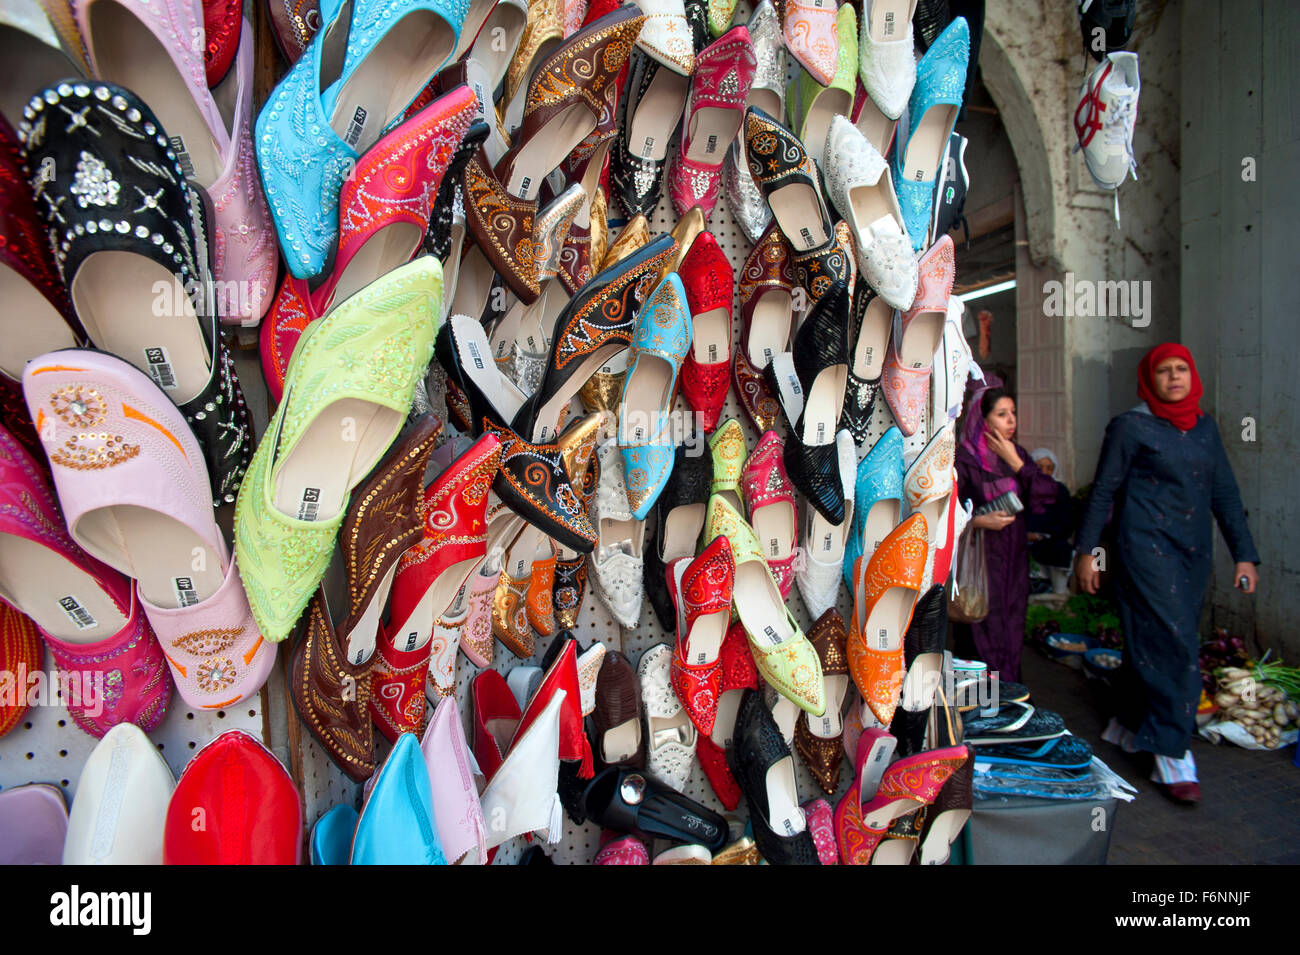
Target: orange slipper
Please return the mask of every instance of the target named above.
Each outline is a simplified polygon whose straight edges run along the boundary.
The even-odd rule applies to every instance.
[[[891,531],[868,560],[859,559],[854,570],[854,610],[848,641],[849,669],[861,695],[877,718],[886,726],[890,723],[899,700],[905,670],[903,640],[919,593],[928,554],[928,530],[924,516],[914,514]]]

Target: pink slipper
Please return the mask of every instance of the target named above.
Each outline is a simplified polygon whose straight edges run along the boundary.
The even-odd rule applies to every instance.
[[[99,560],[134,578],[140,604],[158,636],[180,693],[190,706],[213,709],[231,706],[259,691],[274,664],[275,646],[264,640],[255,623],[232,556],[212,514],[206,466],[199,446],[182,413],[146,375],[127,362],[106,353],[75,349],[49,353],[34,360],[24,371],[24,396],[43,441],[72,538]]]
[[[44,473],[9,433],[0,428],[0,598],[31,618],[49,647],[60,672],[64,703],[76,725],[98,739],[119,723],[134,722],[147,732],[161,723],[172,693],[159,644],[134,597],[131,581],[85,552],[70,536]]]
[[[636,837],[629,835],[618,838],[612,838],[601,847],[594,859],[594,865],[650,865],[650,858],[646,846]],[[606,836],[612,835],[606,832]]]
[[[837,4],[832,0],[785,0],[783,7],[783,37],[786,47],[820,86],[830,86],[837,66],[839,46],[836,28]]]
[[[838,852],[832,808],[826,799],[819,798],[803,805],[808,827],[822,865],[838,865]]]
[[[928,411],[930,382],[934,355],[942,341],[948,303],[955,277],[954,247],[951,238],[945,235],[918,259],[919,276],[918,289],[912,306],[895,321],[886,355],[882,376],[882,391],[894,418],[905,437],[915,434]]]
[[[238,87],[233,130],[226,123],[207,84],[202,42],[195,44],[191,39],[204,37],[201,0],[171,0],[166,4],[128,3],[124,0],[81,0],[75,10],[77,28],[85,44],[96,77],[130,89],[148,103],[179,152],[188,178],[207,193],[214,205],[213,277],[218,281],[216,303],[223,322],[255,325],[271,303],[277,258],[270,216],[254,167],[253,147],[250,133],[253,90],[253,42],[251,26],[244,24],[235,68]]]
[[[485,782],[469,749],[454,697],[444,697],[434,710],[421,744],[428,769],[439,839],[446,859],[453,864],[464,855],[466,864],[487,864],[486,824],[479,798],[479,786]]]

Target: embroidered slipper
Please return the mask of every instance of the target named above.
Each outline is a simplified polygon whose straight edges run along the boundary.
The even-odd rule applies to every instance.
[[[97,739],[118,723],[134,722],[147,731],[157,728],[165,715],[172,689],[162,651],[137,599],[131,581],[84,551],[70,536],[45,473],[6,431],[0,431],[0,599],[30,617],[49,648],[66,684],[63,701],[75,723]],[[112,449],[96,437],[95,444],[72,460],[82,467],[102,471],[126,460],[127,446],[114,436]]]
[[[428,365],[440,312],[441,266],[431,257],[423,256],[391,272],[346,301],[325,318],[312,324],[297,348],[288,370],[285,395],[252,459],[249,478],[240,489],[235,516],[235,548],[254,615],[267,640],[285,640],[326,570],[353,489],[383,456],[407,419],[416,385]]]
[[[0,300],[7,304],[0,316],[0,373],[14,380],[20,378],[26,361],[46,352],[74,346],[84,341],[85,333],[76,317],[64,283],[56,268],[23,166],[27,159],[16,134],[0,115],[0,238]]]
[[[69,817],[63,856],[64,865],[162,865],[163,833],[158,821],[165,816],[176,783],[165,759],[141,729],[131,724],[120,724],[108,732],[92,751],[83,766]]]
[[[87,349],[71,349],[37,357],[24,372],[24,392],[42,438],[71,536],[95,558],[134,579],[139,600],[162,645],[179,692],[190,706],[213,709],[230,707],[258,692],[270,673],[276,649],[264,641],[253,619],[237,570],[208,500],[209,481],[202,451],[179,410],[147,375],[118,357]]]
[[[9,674],[13,691],[0,694],[0,737],[4,736],[21,722],[28,709],[26,690],[26,675],[42,669],[42,648],[37,627],[29,617],[0,600],[0,671]]]

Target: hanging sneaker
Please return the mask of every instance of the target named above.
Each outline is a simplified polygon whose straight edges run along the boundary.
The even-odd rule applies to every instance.
[[[1117,190],[1130,173],[1137,179],[1136,166],[1132,142],[1140,89],[1137,54],[1125,52],[1110,53],[1092,72],[1084,83],[1074,117],[1075,132],[1078,138],[1076,150],[1081,149],[1090,174],[1100,188]],[[1118,207],[1116,198],[1116,216],[1118,221]]]

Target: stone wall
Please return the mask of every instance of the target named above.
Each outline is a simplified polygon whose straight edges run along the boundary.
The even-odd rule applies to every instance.
[[[1300,217],[1300,194],[1296,189],[1300,153],[1300,6],[1285,0],[1188,0],[1183,7],[1181,174],[1182,301],[1180,336],[1196,357],[1205,388],[1203,407],[1216,418],[1247,509],[1251,530],[1262,559],[1260,592],[1252,598],[1234,589],[1232,561],[1221,539],[1217,539],[1215,571],[1206,608],[1206,622],[1256,637],[1258,649],[1273,648],[1293,664],[1300,663],[1300,637],[1288,602],[1300,586],[1300,561],[1293,547],[1300,520],[1295,471],[1300,424],[1297,386],[1300,352],[1294,292],[1297,254],[1292,233]]]

